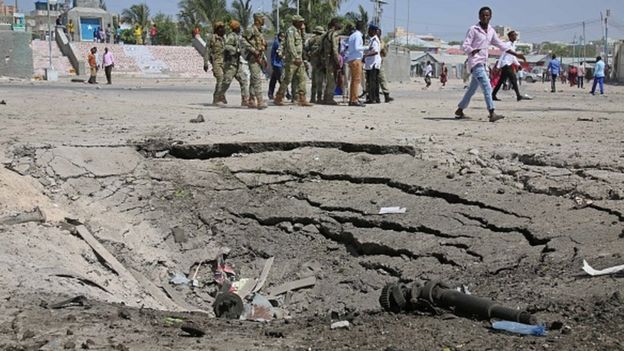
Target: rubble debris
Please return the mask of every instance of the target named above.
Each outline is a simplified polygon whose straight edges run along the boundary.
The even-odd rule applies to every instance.
[[[170,281],[171,284],[178,285],[187,285],[192,281],[186,277],[187,276],[182,273],[176,272]]]
[[[279,330],[265,330],[264,335],[268,337],[275,338],[284,338],[285,336],[284,332]]]
[[[399,214],[406,213],[406,208],[400,207],[396,206],[398,207],[383,207],[379,210],[379,214]]]
[[[594,118],[592,117],[578,117],[577,120],[578,121],[593,122],[594,120]]]
[[[192,324],[188,323],[181,326],[180,329],[188,334],[188,336],[193,337],[203,337],[206,333],[206,332]]]
[[[255,294],[253,299],[251,303],[244,305],[244,311],[240,318],[242,320],[248,320],[262,322],[267,322],[273,320],[275,315],[273,311],[273,307],[270,301],[264,296],[260,294]]]
[[[196,118],[190,120],[189,122],[192,123],[201,123],[205,122],[204,116],[202,114],[198,114]]]
[[[175,317],[165,317],[163,320],[164,324],[167,326],[176,326],[184,323],[184,319],[179,318]]]
[[[256,281],[253,279],[246,278],[242,278],[242,279],[232,283],[232,287],[231,292],[233,292],[240,296],[243,299],[251,293],[254,288],[255,284],[256,286]]]
[[[24,223],[32,222],[43,223],[46,221],[46,217],[39,207],[35,207],[32,212],[21,213],[15,216],[0,217],[0,225],[14,225]]]
[[[227,291],[218,294],[213,304],[213,309],[215,314],[218,318],[231,319],[239,319],[244,311],[244,305],[243,301],[240,296],[231,292]]]
[[[583,270],[588,274],[591,276],[599,276],[604,275],[615,274],[620,272],[624,272],[624,265],[621,265],[615,266],[601,270],[596,270],[590,266],[586,260],[583,260]]]
[[[269,289],[269,299],[273,298],[279,295],[286,293],[286,292],[300,289],[313,286],[316,284],[316,277],[310,277],[294,281]]]
[[[213,279],[217,284],[222,285],[227,281],[231,281],[232,277],[236,277],[236,273],[230,265],[226,264],[222,254],[217,259],[213,268]]]
[[[528,324],[534,324],[534,318],[529,312],[501,306],[488,299],[465,294],[453,289],[438,281],[430,281],[425,283],[416,282],[410,285],[399,283],[392,283],[387,285],[382,289],[379,301],[384,310],[395,313],[417,311],[427,312],[439,308],[449,309],[459,316],[473,317],[484,319],[498,319]]]
[[[60,309],[75,306],[87,306],[88,302],[86,297],[82,295],[79,295],[72,298],[68,299],[52,304],[48,305],[47,308],[52,309]]]
[[[272,267],[274,261],[274,257],[269,257],[271,258],[267,259],[265,263],[259,279],[252,291],[253,292],[255,293],[261,290],[266,281]]]
[[[587,207],[593,204],[593,201],[577,196],[574,199],[575,204],[573,208],[576,209],[582,209]]]
[[[532,325],[514,322],[506,321],[496,321],[492,323],[492,328],[496,330],[500,330],[507,331],[513,333],[525,335],[542,336],[546,336],[547,332],[544,325]]]
[[[350,325],[349,321],[338,321],[340,322],[335,322],[331,324],[330,328],[331,330],[340,329],[349,329]]]

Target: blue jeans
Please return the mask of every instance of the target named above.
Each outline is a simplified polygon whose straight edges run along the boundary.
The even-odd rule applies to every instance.
[[[470,84],[463,98],[458,105],[459,108],[463,110],[467,108],[473,95],[474,95],[479,85],[480,85],[483,91],[488,111],[494,110],[494,103],[492,99],[492,89],[489,78],[484,65],[478,65],[473,68],[471,73],[472,77]]]
[[[591,94],[595,94],[596,88],[598,84],[600,89],[600,94],[604,94],[604,77],[594,77],[593,85],[592,87]]]

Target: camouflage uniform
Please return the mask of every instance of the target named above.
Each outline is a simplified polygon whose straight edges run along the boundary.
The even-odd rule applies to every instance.
[[[233,79],[236,79],[239,83],[241,91],[241,100],[244,105],[246,105],[249,97],[249,83],[245,74],[243,64],[241,61],[241,38],[239,34],[235,32],[231,32],[226,36],[224,50],[225,55],[224,76],[221,88],[221,95],[224,96],[229,88]]]
[[[380,68],[379,77],[380,90],[384,95],[389,94],[389,90],[387,86],[387,82],[385,74],[384,65],[385,58],[387,55],[387,49],[386,45],[383,40],[380,39],[380,54],[382,58],[382,63]]]
[[[339,37],[337,31],[331,28],[323,38],[322,45],[322,52],[325,68],[325,77],[326,85],[323,99],[324,103],[335,104],[334,99],[334,95],[336,87],[336,73],[340,66],[340,60]]]
[[[321,45],[325,32],[324,28],[318,25],[314,30],[314,36],[307,41],[304,50],[307,59],[310,63],[312,67],[312,78],[311,97],[310,102],[322,101],[322,99],[325,77],[324,66],[325,62],[323,62],[321,55]]]
[[[213,96],[213,104],[220,102],[225,102],[225,96],[221,94],[221,88],[224,76],[224,47],[225,45],[223,37],[215,33],[210,36],[207,43],[204,58],[204,65],[205,67],[209,61],[212,65],[213,74],[216,80],[216,83]]]
[[[284,77],[274,101],[275,105],[283,105],[282,100],[287,88],[294,79],[297,84],[292,86],[293,94],[300,105],[305,106],[311,106],[306,100],[306,78],[305,66],[303,60],[303,36],[297,27],[294,24],[289,27],[287,31],[285,48],[284,52],[285,56],[285,72]],[[293,18],[293,23],[299,22],[303,22],[303,18],[296,14]]]
[[[267,48],[267,44],[261,29],[262,25],[257,22],[263,17],[257,14],[253,16],[255,22],[251,29],[247,31],[244,37],[246,43],[247,55],[247,59],[249,63],[250,75],[250,96],[249,107],[252,108],[256,107],[260,109],[266,108],[266,105],[263,101],[262,87],[263,69],[267,63],[265,53]]]

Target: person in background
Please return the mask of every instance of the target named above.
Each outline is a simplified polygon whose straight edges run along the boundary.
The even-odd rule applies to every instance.
[[[349,67],[351,78],[349,100],[350,98],[349,106],[365,107],[358,99],[358,90],[361,85],[362,77],[362,60],[364,56],[364,51],[368,49],[363,43],[363,35],[359,29],[365,24],[359,21],[358,22],[349,37],[347,44],[346,61]]]
[[[205,72],[208,72],[210,65],[212,65],[212,70],[215,81],[215,85],[212,105],[227,104],[226,96],[221,94],[221,88],[224,77],[224,53],[225,41],[224,37],[225,33],[225,26],[223,22],[216,22],[213,26],[213,34],[209,36],[206,42],[206,48],[204,58],[204,63],[203,68]]]
[[[268,93],[268,97],[270,100],[274,100],[274,95],[276,84],[278,81],[281,85],[281,80],[283,67],[283,63],[282,44],[285,38],[284,33],[280,32],[275,38],[272,45],[271,54],[271,60],[272,70],[269,84]]]
[[[520,64],[515,56],[511,55],[506,52],[503,53],[498,62],[497,67],[501,72],[500,78],[493,91],[492,95],[493,101],[501,101],[497,98],[497,94],[505,81],[510,81],[512,87],[516,94],[517,101],[522,100],[522,96],[519,91],[516,74],[513,68],[521,65]],[[507,44],[510,49],[514,51],[516,50],[515,43],[517,39],[517,33],[511,30],[508,34],[509,41]]]
[[[312,69],[311,80],[312,81],[310,103],[323,102],[323,94],[325,86],[325,62],[321,57],[321,51],[322,39],[327,31],[321,26],[316,26],[313,31],[314,36],[307,41],[304,47],[304,55],[310,64]]]
[[[69,40],[71,41],[75,41],[74,35],[75,29],[75,27],[72,19],[70,19],[67,25],[67,29],[69,36]]]
[[[157,38],[158,30],[155,24],[153,24],[149,32],[151,43],[151,45],[157,45]]]
[[[523,80],[525,76],[525,72],[523,67],[521,66],[523,65],[519,65],[517,69],[517,72],[518,86],[521,86],[522,84],[522,80]]]
[[[433,66],[432,66],[430,61],[427,61],[425,68],[425,73],[424,71],[425,76],[425,80],[426,86],[425,88],[429,88],[431,85],[431,80],[433,73]]]
[[[395,100],[391,97],[385,72],[384,66],[385,58],[387,55],[387,46],[382,38],[382,31],[380,28],[377,33],[377,37],[379,38],[380,42],[381,49],[380,53],[382,61],[381,66],[379,73],[379,83],[381,91],[385,98],[385,103],[389,103]]]
[[[99,43],[104,43],[106,39],[106,34],[104,28],[100,27],[99,28],[98,33]]]
[[[111,38],[113,33],[112,32],[111,25],[110,22],[107,26],[105,33],[106,43],[111,43]]]
[[[114,67],[114,58],[112,54],[107,47],[104,49],[104,53],[102,61],[102,68],[104,68],[105,74],[107,80],[107,84],[110,85],[112,84],[112,70]]]
[[[133,34],[135,39],[135,44],[138,45],[143,45],[143,31],[142,27],[138,24],[136,24],[134,28]]]
[[[322,40],[321,46],[322,56],[321,61],[325,66],[325,84],[326,84],[321,103],[327,105],[337,105],[338,103],[333,99],[336,93],[337,81],[337,77],[340,77],[340,71],[342,67],[343,61],[340,49],[340,44],[339,31],[343,28],[339,18],[333,18],[328,25],[328,30]]]
[[[557,60],[557,55],[553,54],[549,63],[547,67],[547,71],[550,73],[551,79],[551,92],[554,93],[556,92],[556,82],[557,78],[561,72],[561,65],[559,60]]]
[[[584,61],[581,61],[577,70],[578,71],[577,76],[577,88],[581,88],[584,89],[584,80],[586,72],[586,69]]]
[[[596,59],[594,70],[594,80],[590,94],[595,95],[596,89],[599,85],[601,95],[604,95],[604,90],[605,68],[605,64],[600,55]]]
[[[578,71],[575,65],[570,65],[568,71],[568,77],[569,83],[571,87],[575,86],[577,83],[577,79]]]
[[[443,64],[442,62],[441,67],[440,81],[443,87],[444,86],[445,86],[448,80],[448,69],[444,62]]]
[[[96,57],[97,49],[96,47],[92,47],[90,50],[88,57],[88,62],[90,69],[90,77],[88,81],[89,84],[97,84],[97,80],[96,82],[97,76],[98,66]]]
[[[381,67],[381,61],[380,49],[381,51],[380,39],[377,37],[378,27],[374,25],[370,25],[368,30],[369,42],[369,46],[367,51],[365,51],[364,56],[365,63],[364,68],[366,72],[366,78],[368,90],[366,103],[376,104],[380,103],[379,84],[379,71]]]

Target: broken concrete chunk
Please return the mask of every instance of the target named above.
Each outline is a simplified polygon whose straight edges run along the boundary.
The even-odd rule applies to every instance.
[[[316,283],[316,277],[309,277],[295,281],[294,281],[269,289],[270,298],[283,294],[289,291],[297,290],[303,288],[314,286]]]
[[[350,325],[349,321],[340,321],[338,322],[332,323],[330,327],[331,330],[340,329],[347,329],[351,326]]]
[[[190,281],[184,274],[178,272],[177,271],[169,282],[175,285],[187,285],[191,282]]]
[[[379,214],[399,214],[406,213],[406,208],[395,206],[397,207],[383,207],[379,210]]]

